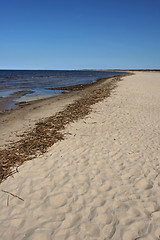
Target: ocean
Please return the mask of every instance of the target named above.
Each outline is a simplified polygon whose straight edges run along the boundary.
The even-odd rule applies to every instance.
[[[34,100],[47,98],[61,94],[62,94],[62,90],[50,90],[46,88],[68,87],[66,86],[82,85],[89,84],[95,82],[99,79],[103,78],[107,78],[119,75],[125,75],[126,72],[105,71],[89,70],[0,70],[0,112],[4,112],[7,110],[14,109],[18,107],[17,103],[24,102],[32,101]]]

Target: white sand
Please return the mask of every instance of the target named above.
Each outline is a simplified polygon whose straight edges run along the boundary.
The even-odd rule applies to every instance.
[[[66,128],[66,140],[53,145],[45,155],[26,163],[19,168],[19,173],[8,179],[0,185],[0,190],[6,190],[18,195],[25,200],[24,202],[14,197],[9,196],[9,207],[7,201],[8,194],[0,191],[0,240],[7,240],[66,240],[112,239],[116,240],[155,239],[160,239],[160,180],[159,176],[160,170],[159,160],[160,114],[160,73],[148,72],[137,72],[136,75],[127,77],[120,83],[109,98],[93,106],[93,112],[84,119],[74,123]]]

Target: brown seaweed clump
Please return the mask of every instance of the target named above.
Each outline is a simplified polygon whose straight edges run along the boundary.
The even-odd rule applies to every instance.
[[[65,125],[73,122],[79,119],[84,117],[91,112],[91,106],[96,103],[102,100],[110,95],[110,91],[115,87],[115,82],[121,79],[117,77],[105,86],[92,91],[88,93],[87,97],[82,98],[67,106],[64,110],[59,112],[53,116],[51,116],[37,123],[35,127],[31,131],[24,135],[22,139],[9,145],[8,148],[4,149],[0,151],[0,183],[6,179],[7,177],[12,175],[18,171],[18,167],[24,162],[32,159],[38,155],[46,152],[48,148],[52,146],[55,143],[64,139],[64,135],[62,131],[65,127]]]

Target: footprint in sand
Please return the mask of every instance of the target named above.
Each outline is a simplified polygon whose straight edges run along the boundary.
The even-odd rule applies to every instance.
[[[133,231],[134,232],[130,231],[126,231],[123,235],[123,238],[121,239],[126,240],[133,240],[138,239],[139,235]]]
[[[141,191],[141,189],[144,190],[151,189],[152,188],[152,184],[150,183],[148,183],[148,181],[144,179],[140,180],[136,185],[136,187],[140,189]]]
[[[90,236],[91,237],[99,237],[100,235],[100,231],[99,227],[95,224],[89,223],[85,223],[87,224],[82,225],[82,232],[86,235]]]
[[[69,216],[68,214],[65,220],[62,225],[62,228],[66,229],[74,227],[79,224],[81,219],[81,215],[79,214],[75,215],[77,214],[70,213]]]
[[[141,214],[139,210],[135,208],[131,207],[128,211],[127,214],[128,214],[133,217],[139,217]]]
[[[112,214],[108,213],[104,214],[99,215],[96,219],[95,219],[98,224],[101,225],[108,225],[112,223],[113,219],[113,218]]]
[[[111,183],[109,182],[105,182],[103,186],[102,184],[102,187],[99,189],[102,191],[107,192],[111,190],[112,188]]]
[[[48,205],[53,207],[54,208],[59,208],[65,205],[66,205],[68,198],[67,194],[63,194],[65,193],[56,195],[48,196],[45,200],[46,205],[48,206]]]
[[[94,207],[100,207],[104,205],[106,201],[104,199],[100,198],[97,197],[97,199],[96,197],[90,205]]]

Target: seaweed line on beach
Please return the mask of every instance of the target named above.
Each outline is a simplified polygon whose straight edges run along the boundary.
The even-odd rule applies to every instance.
[[[30,131],[24,135],[22,139],[11,144],[5,149],[0,150],[0,183],[10,176],[13,176],[17,171],[18,167],[26,161],[30,160],[41,154],[45,153],[49,147],[50,147],[54,144],[59,141],[64,140],[64,134],[62,132],[67,124],[71,123],[79,119],[83,118],[91,112],[91,106],[109,96],[112,89],[114,89],[116,85],[116,82],[122,79],[119,77],[115,77],[108,83],[104,86],[97,87],[97,89],[93,90],[85,97],[83,97],[71,104],[70,104],[61,111],[52,116],[48,117],[41,121],[37,123],[35,127]]]

